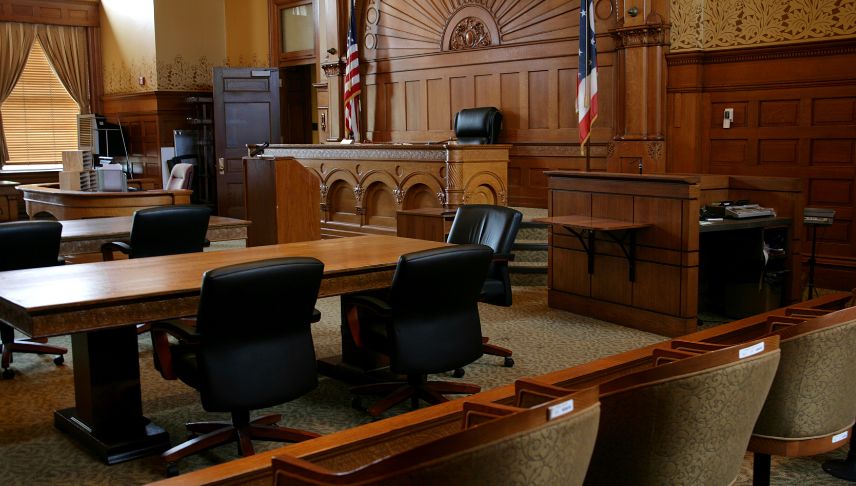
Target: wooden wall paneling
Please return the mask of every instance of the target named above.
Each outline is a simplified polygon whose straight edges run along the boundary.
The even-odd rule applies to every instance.
[[[592,291],[591,284],[591,277],[587,271],[587,257],[584,251],[566,249],[556,247],[551,252],[551,267],[556,269],[551,278],[552,282],[550,288],[563,292],[579,295],[590,296]]]
[[[504,119],[501,142],[514,144],[514,149],[576,153],[551,156],[514,155],[508,170],[513,183],[509,197],[510,204],[545,207],[547,203],[544,170],[559,169],[606,170],[606,142],[613,137],[614,85],[616,42],[608,32],[616,24],[612,8],[597,7],[599,54],[600,116],[593,128],[591,163],[580,162],[574,101],[576,88],[576,67],[578,4],[556,0],[538,1],[469,3],[461,6],[438,0],[416,4],[400,0],[390,0],[384,2],[368,1],[363,4],[361,21],[365,91],[364,108],[369,117],[367,138],[376,142],[420,142],[446,140],[453,136],[452,119],[459,109],[475,106],[495,106],[503,111]],[[465,17],[476,18],[488,34],[483,43],[463,50],[453,46],[451,31],[460,26]],[[385,83],[402,83],[404,87],[404,124],[385,123],[384,113],[400,113],[385,106],[393,102],[380,86]],[[425,98],[411,94],[411,86],[423,86]],[[424,113],[423,123],[419,123],[415,113]]]
[[[600,254],[600,249],[606,241],[598,241],[598,254],[595,259],[594,266],[594,272],[590,278],[591,284],[591,297],[606,302],[612,302],[624,305],[632,305],[636,285],[643,280],[637,271],[637,282],[629,282],[628,277],[628,262],[622,255],[616,256]],[[587,267],[583,267],[576,270],[587,274]]]
[[[818,240],[818,285],[847,290],[856,284],[856,234],[852,227],[853,212],[856,207],[856,92],[856,63],[851,62],[856,49],[850,41],[835,40],[794,45],[669,55],[669,113],[674,116],[669,125],[669,170],[687,170],[700,160],[701,171],[709,173],[798,177],[804,181],[803,205],[834,208],[841,219]],[[722,110],[734,107],[735,119],[731,129],[722,129]],[[803,261],[807,260],[811,244],[806,234],[797,234]],[[694,110],[701,110],[700,138],[690,128]],[[701,107],[694,101],[687,107],[687,96],[698,97],[701,92]]]
[[[426,107],[423,100],[424,94],[422,87],[422,83],[417,79],[412,81],[406,81],[404,85],[405,95],[404,106],[406,119],[405,130],[424,130],[423,119],[423,115]]]
[[[448,109],[449,103],[449,92],[444,83],[442,78],[431,78],[426,80],[427,88],[426,98],[428,109],[428,133],[439,131],[448,130],[450,126]]]
[[[184,101],[189,96],[205,96],[205,92],[149,92],[129,95],[111,95],[103,97],[104,115],[112,122],[122,123],[129,155],[135,176],[140,177],[153,178],[162,182],[160,148],[174,146],[173,130],[193,128],[187,123],[187,117],[192,110]],[[236,197],[243,198],[238,193]]]
[[[99,26],[99,0],[0,0],[0,21],[35,23],[76,26],[95,27]]]

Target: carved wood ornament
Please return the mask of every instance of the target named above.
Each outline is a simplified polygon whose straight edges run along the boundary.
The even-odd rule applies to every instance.
[[[460,21],[455,27],[452,34],[449,45],[449,49],[453,51],[486,47],[491,45],[490,35],[486,27],[482,21],[475,17],[467,17]]]

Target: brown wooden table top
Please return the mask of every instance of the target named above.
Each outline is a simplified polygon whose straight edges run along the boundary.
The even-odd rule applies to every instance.
[[[532,221],[568,227],[580,230],[611,231],[616,231],[638,229],[645,228],[653,225],[649,223],[635,223],[627,221],[578,215],[568,215],[539,218],[532,219]]]
[[[132,216],[120,216],[114,217],[96,218],[60,221],[63,227],[62,232],[62,241],[81,240],[99,238],[125,238],[129,236],[132,223]],[[240,227],[250,225],[251,221],[217,216],[211,216],[209,220],[209,228],[217,228]]]
[[[373,235],[207,252],[0,272],[0,318],[31,337],[57,335],[125,325],[150,320],[183,316],[195,313],[203,273],[211,269],[227,265],[291,256],[309,256],[317,258],[325,263],[324,278],[319,297],[388,285],[400,255],[407,253],[445,246],[445,243],[388,236]]]

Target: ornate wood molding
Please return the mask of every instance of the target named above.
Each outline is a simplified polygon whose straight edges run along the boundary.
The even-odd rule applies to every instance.
[[[407,160],[430,161],[443,161],[447,159],[446,149],[443,145],[432,149],[409,149],[391,145],[374,148],[361,148],[345,147],[337,150],[335,146],[326,145],[322,148],[289,148],[283,151],[275,147],[265,149],[265,155],[284,156],[289,156],[299,159],[316,159],[333,158],[345,160]]]
[[[321,63],[321,67],[325,74],[328,78],[333,77],[342,76],[343,72],[344,62],[340,60],[334,61]]]
[[[668,45],[668,40],[669,24],[665,23],[653,24],[623,28],[619,28],[611,31],[618,39],[617,48],[627,48],[647,46],[664,46]]]
[[[492,45],[490,35],[484,23],[478,17],[466,17],[459,22],[454,28],[450,40],[448,48],[453,51],[488,47]]]
[[[838,40],[834,41],[814,41],[797,45],[793,44],[768,47],[756,47],[751,49],[743,48],[709,51],[697,51],[674,53],[665,56],[668,66],[699,64],[730,63],[739,62],[772,60],[803,57],[810,57],[814,58],[833,55],[849,55],[856,54],[856,44],[851,40]]]

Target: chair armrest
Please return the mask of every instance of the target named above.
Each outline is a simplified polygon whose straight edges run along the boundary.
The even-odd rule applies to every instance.
[[[113,242],[105,243],[101,246],[102,258],[103,261],[113,261],[113,251],[119,251],[125,254],[130,254],[131,248],[129,244],[125,242],[119,241],[115,241]]]
[[[279,485],[290,484],[349,484],[353,480],[346,474],[352,471],[342,472],[336,472],[303,459],[288,455],[281,455],[272,457],[272,466],[274,474],[274,480],[273,484]]]
[[[789,316],[768,316],[766,319],[767,327],[767,332],[770,333],[776,332],[777,328],[788,327],[804,322],[807,318],[793,315]]]
[[[822,316],[832,312],[834,310],[814,308],[798,307],[789,307],[785,309],[785,316],[814,317]]]
[[[492,259],[492,263],[498,263],[509,262],[514,261],[515,255],[511,253],[507,254],[501,254],[495,253]]]
[[[706,352],[722,349],[728,347],[727,345],[703,342],[675,339],[670,342],[671,349],[687,352],[692,352],[702,354]]]
[[[192,345],[199,343],[199,336],[196,332],[195,325],[195,319],[176,319],[178,320],[160,321],[156,321],[151,324],[151,335],[153,346],[153,351],[156,367],[160,372],[163,378],[169,380],[173,380],[177,379],[172,362],[172,355],[168,337],[172,335],[184,343]]]

